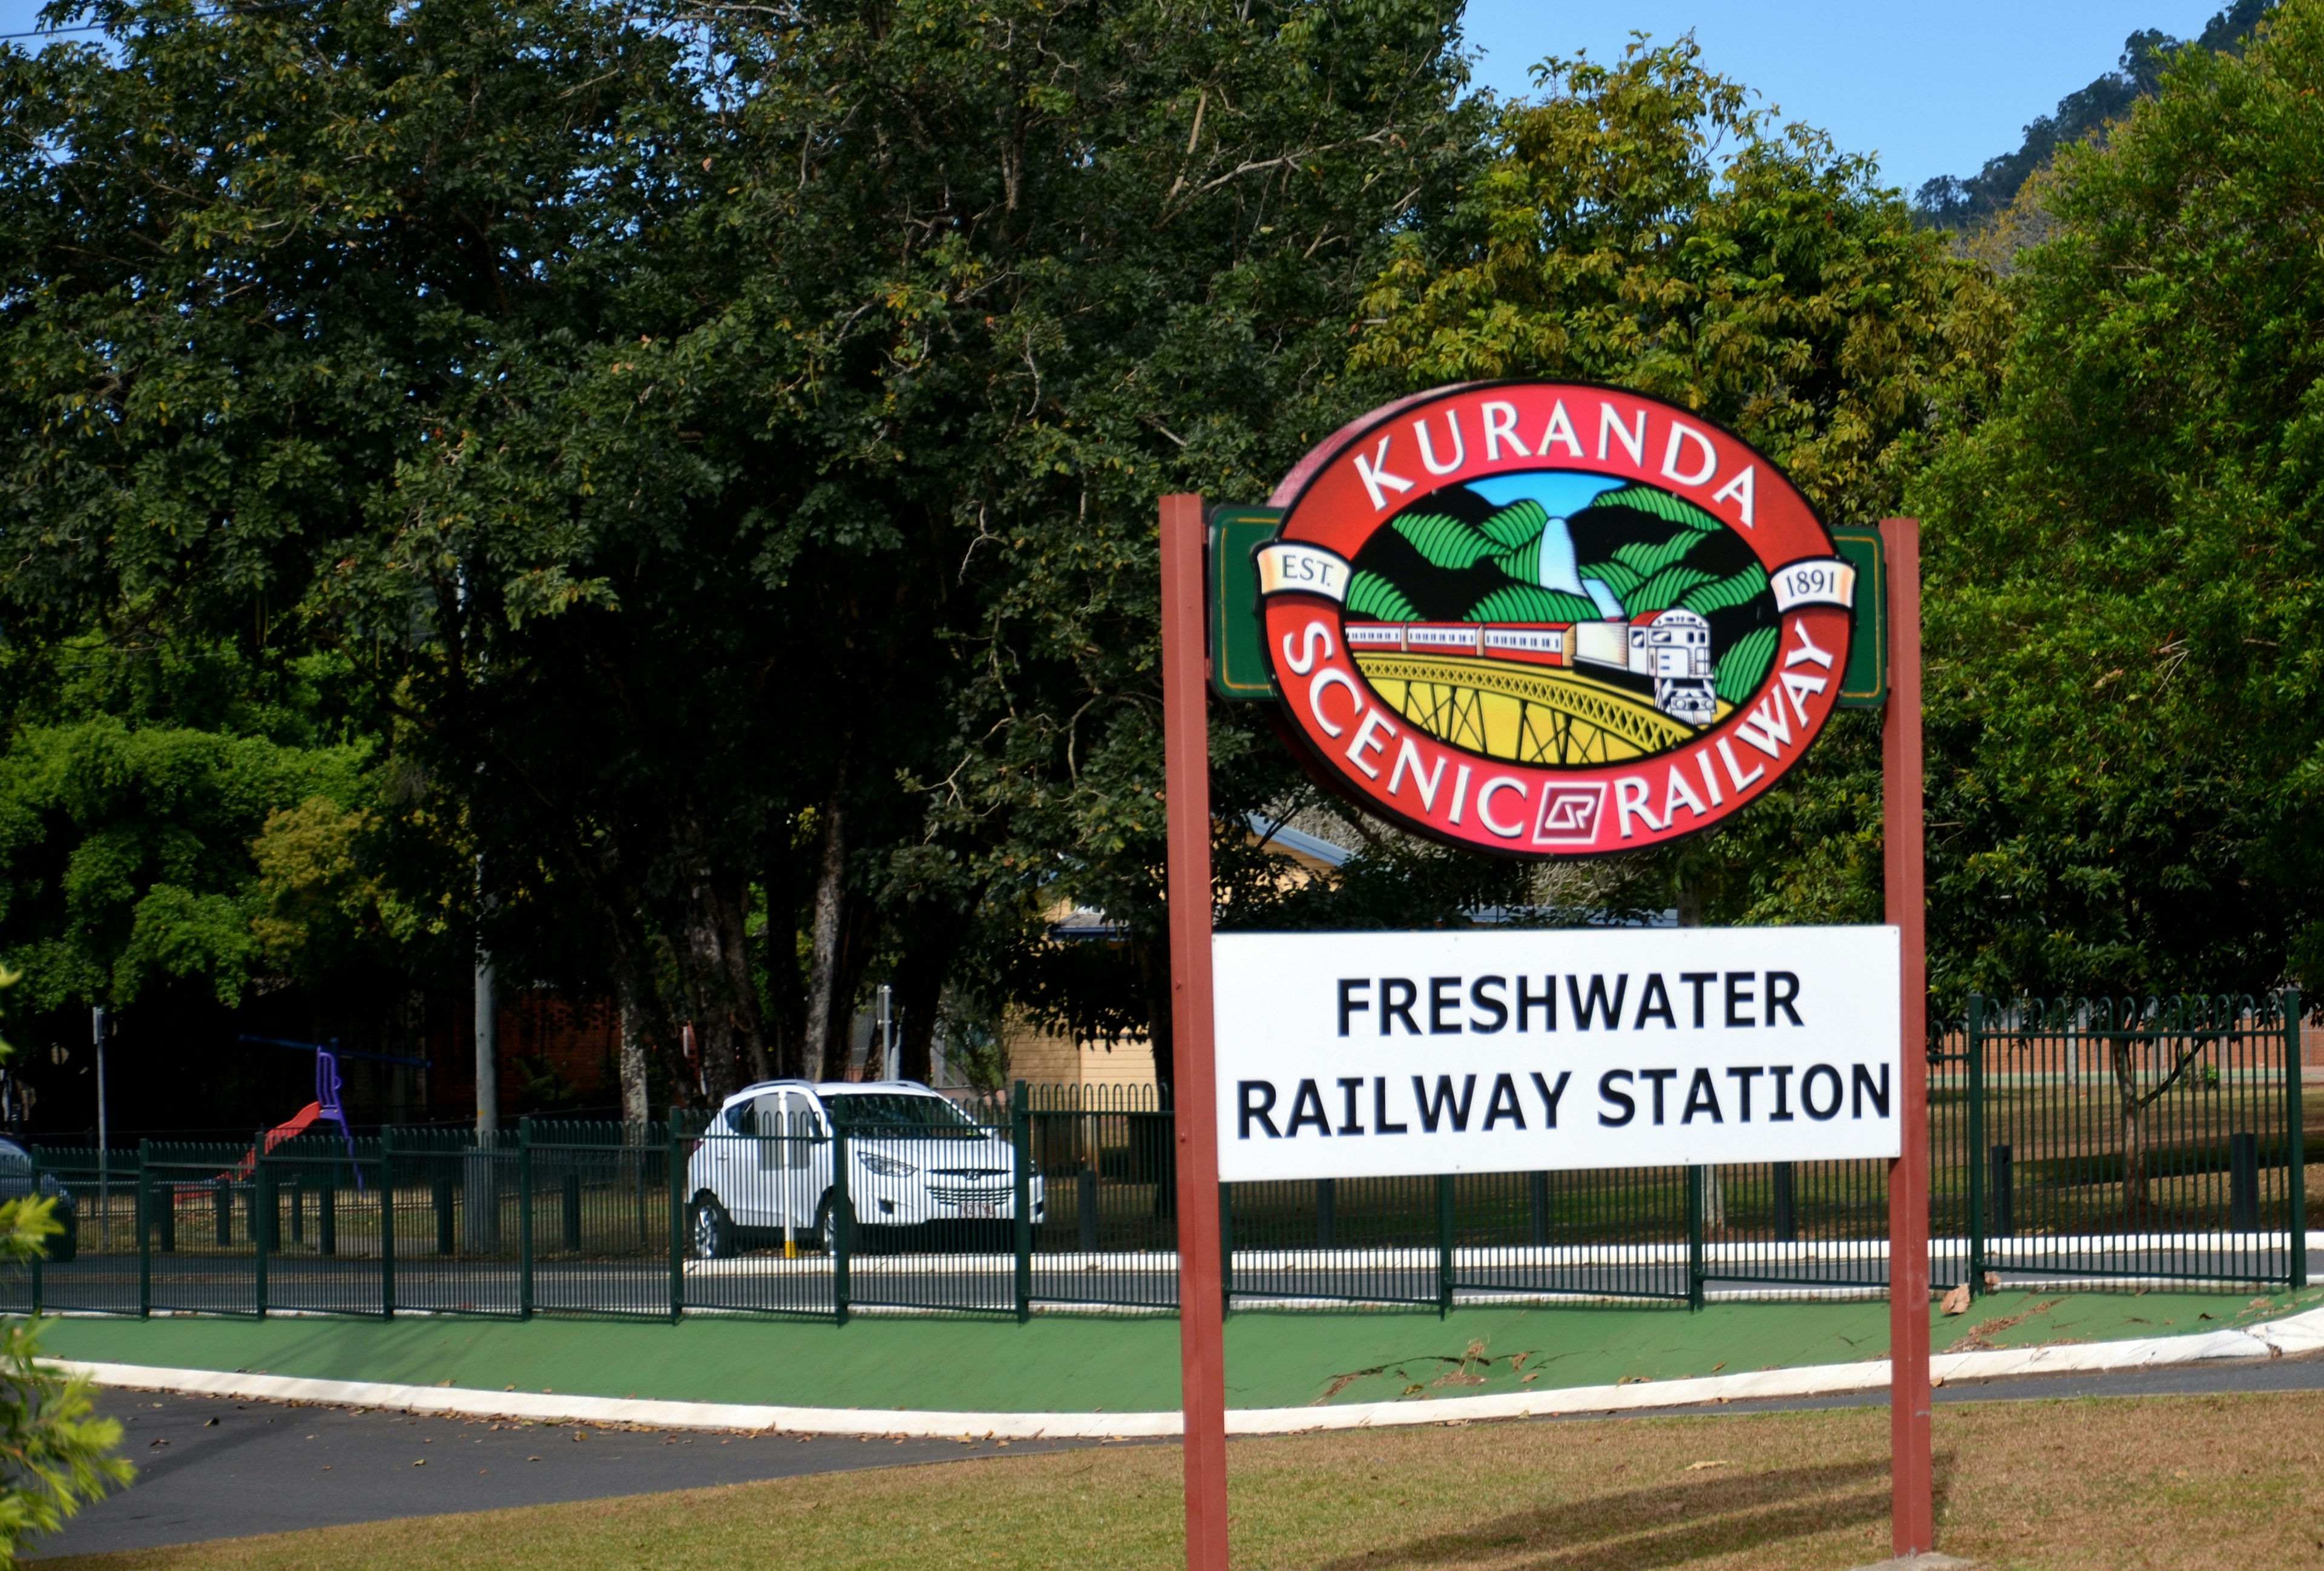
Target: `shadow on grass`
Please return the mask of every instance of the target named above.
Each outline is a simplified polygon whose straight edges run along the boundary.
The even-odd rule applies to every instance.
[[[1711,1477],[1694,1474],[1670,1483],[1502,1514],[1464,1532],[1434,1534],[1323,1564],[1319,1571],[1378,1571],[1384,1566],[1438,1566],[1482,1561],[1554,1571],[1646,1571],[1878,1521],[1890,1512],[1889,1464],[1884,1459]],[[1936,1459],[1940,1511],[1951,1457]]]

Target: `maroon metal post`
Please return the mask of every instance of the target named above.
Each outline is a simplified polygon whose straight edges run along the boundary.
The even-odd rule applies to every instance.
[[[1901,934],[1902,1155],[1891,1163],[1890,1286],[1892,1382],[1892,1515],[1894,1551],[1899,1557],[1934,1549],[1929,1291],[1929,1165],[1925,1044],[1926,986],[1920,600],[1918,520],[1892,518],[1880,522],[1889,574],[1889,687],[1883,746],[1886,916]]]
[[[1213,910],[1207,736],[1204,508],[1199,495],[1171,494],[1160,501],[1168,922],[1171,949],[1177,1235],[1184,1424],[1185,1540],[1187,1571],[1226,1571],[1229,1564],[1222,1333],[1223,1293],[1217,1145],[1212,959]]]

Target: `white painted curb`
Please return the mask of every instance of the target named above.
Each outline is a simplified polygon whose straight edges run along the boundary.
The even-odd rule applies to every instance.
[[[114,1387],[493,1419],[841,1436],[1090,1439],[1176,1437],[1182,1431],[1178,1411],[1053,1413],[853,1409],[624,1399],[397,1384],[44,1359],[44,1365]],[[1263,1435],[1660,1409],[1849,1392],[1885,1387],[1890,1379],[1887,1360],[1695,1378],[1480,1396],[1229,1410],[1230,1434]],[[2272,1322],[2205,1334],[1935,1355],[1930,1363],[1936,1382],[2023,1375],[2131,1370],[2219,1360],[2270,1358],[2324,1350],[2324,1308]]]

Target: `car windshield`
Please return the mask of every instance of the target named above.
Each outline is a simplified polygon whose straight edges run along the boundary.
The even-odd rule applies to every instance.
[[[937,1096],[902,1093],[864,1093],[836,1095],[828,1100],[832,1116],[852,1133],[877,1136],[972,1140],[982,1138],[985,1132],[967,1120],[949,1101]]]

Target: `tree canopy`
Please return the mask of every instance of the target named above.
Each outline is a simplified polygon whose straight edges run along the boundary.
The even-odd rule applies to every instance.
[[[2319,513],[2314,475],[2319,263],[2305,216],[2319,210],[2316,155],[2324,143],[2324,8],[2298,0],[2281,7],[2244,57],[2188,48],[2104,145],[2067,149],[2043,199],[2052,236],[2021,255],[2009,291],[2015,318],[1995,384],[1913,491],[1932,535],[1930,730],[1946,764],[1932,810],[1932,908],[1943,927],[1941,984],[1949,988],[2256,989],[2317,973],[2319,749]]]
[[[91,0],[51,13],[97,35],[0,52],[0,952],[44,1010],[192,989],[227,1005],[270,988],[462,993],[479,947],[510,976],[612,997],[657,1058],[657,1096],[715,1097],[748,1074],[836,1071],[866,979],[895,986],[910,1073],[947,998],[1093,1032],[1148,1031],[1170,1069],[1154,503],[1176,490],[1248,502],[1346,420],[1406,391],[1479,376],[1569,377],[1630,385],[1721,421],[1776,460],[1834,523],[1918,510],[1928,521],[1933,959],[1941,988],[2264,986],[2324,955],[2316,886],[2310,459],[2319,0],[2285,0],[2238,56],[2254,5],[2230,6],[2194,46],[2134,38],[2102,145],[2052,125],[2040,242],[1995,277],[1826,136],[1774,122],[1685,42],[1543,65],[1527,97],[1470,97],[1452,0],[918,0],[763,9],[578,0],[342,0],[200,11],[171,0]],[[1575,919],[1646,908],[1720,921],[1872,919],[1879,909],[1877,721],[1846,715],[1779,791],[1720,833],[1651,856],[1545,874],[1383,833],[1312,782],[1253,707],[1213,712],[1219,919],[1303,928]],[[1443,615],[1561,605],[1490,523],[1446,525],[1414,546],[1473,568]],[[1296,818],[1360,847],[1337,876],[1289,881],[1254,836]],[[1111,943],[1049,942],[1065,906],[1101,911]],[[1658,605],[1693,592],[1694,578],[1628,587]]]

